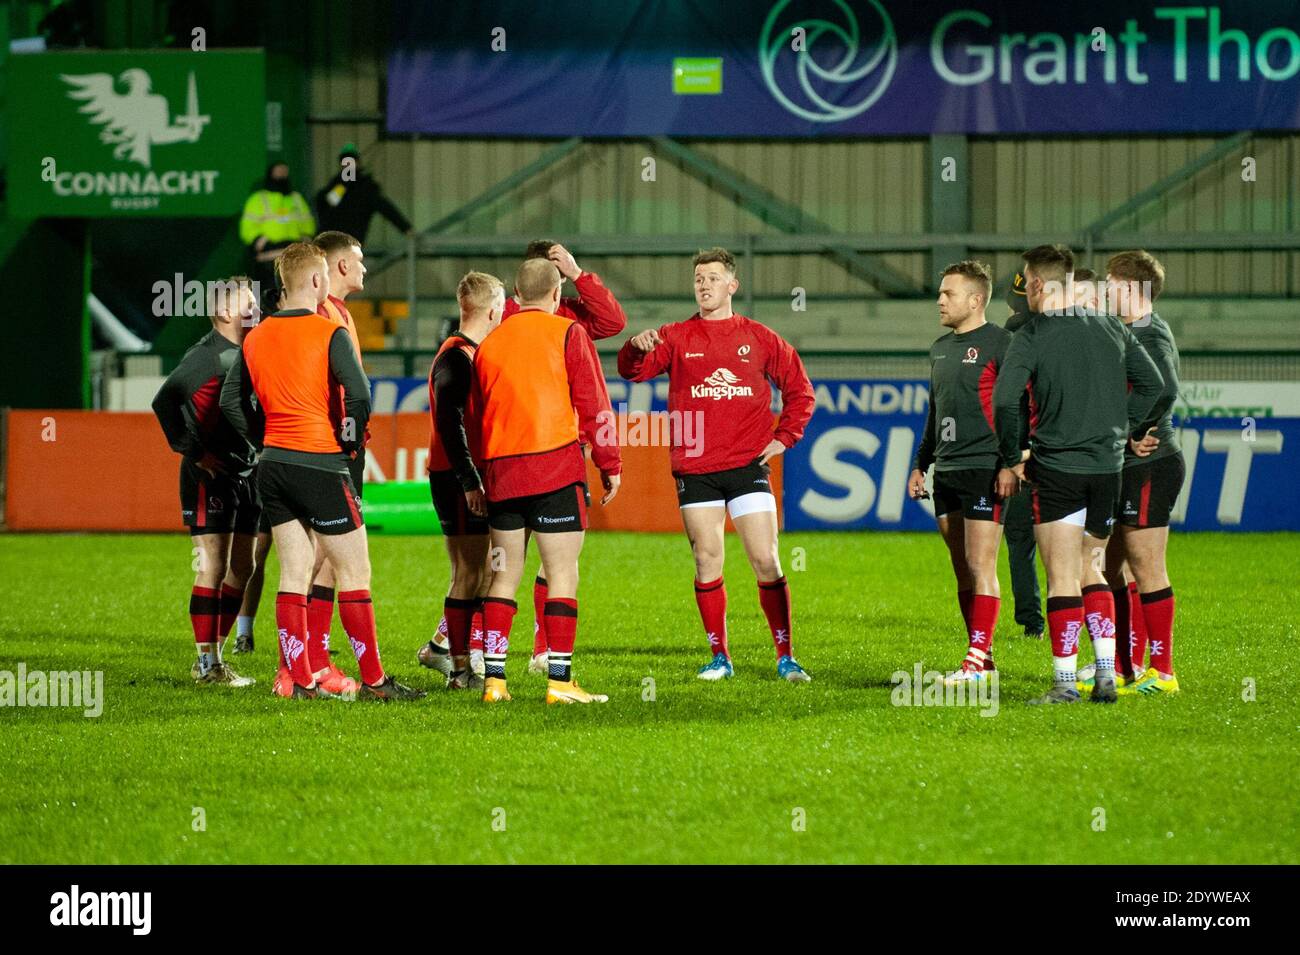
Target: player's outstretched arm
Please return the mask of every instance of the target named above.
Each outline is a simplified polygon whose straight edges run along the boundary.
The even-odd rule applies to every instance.
[[[672,348],[667,332],[668,326],[658,329],[649,329],[634,336],[624,343],[618,354],[617,363],[620,376],[630,381],[645,381],[665,372],[670,368]]]

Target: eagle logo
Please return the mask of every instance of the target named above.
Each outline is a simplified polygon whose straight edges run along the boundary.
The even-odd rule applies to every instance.
[[[722,387],[734,385],[738,383],[740,379],[727,369],[720,367],[705,379],[705,383],[711,386]]]
[[[71,87],[67,94],[70,98],[82,102],[79,112],[88,116],[90,123],[103,127],[99,137],[101,142],[112,145],[115,159],[133,161],[146,168],[151,168],[151,146],[181,142],[196,143],[211,116],[199,114],[195,74],[190,72],[188,81],[187,112],[169,121],[170,108],[166,97],[151,92],[152,81],[148,71],[138,68],[124,70],[116,80],[108,73],[76,75],[60,74],[60,78]],[[117,83],[126,88],[124,93],[118,93]]]

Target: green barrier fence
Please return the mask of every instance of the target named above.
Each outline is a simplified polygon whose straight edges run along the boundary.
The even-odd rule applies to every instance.
[[[369,532],[389,534],[426,534],[441,535],[441,528],[430,499],[428,482],[384,482],[367,484],[364,491],[364,520]]]

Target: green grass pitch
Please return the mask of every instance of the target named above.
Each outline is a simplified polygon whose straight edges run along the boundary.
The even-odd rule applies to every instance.
[[[974,708],[893,706],[890,677],[897,670],[953,668],[965,652],[946,556],[936,534],[786,534],[780,545],[794,595],[796,654],[815,678],[808,686],[779,683],[751,575],[735,538],[728,538],[729,621],[737,678],[707,685],[693,677],[707,655],[691,593],[691,561],[682,537],[594,533],[584,553],[576,670],[581,683],[611,696],[608,706],[546,708],[543,677],[525,674],[532,629],[531,585],[522,592],[510,669],[514,703],[494,707],[440,690],[414,705],[295,703],[273,697],[275,563],[271,562],[254,657],[235,659],[259,684],[245,691],[191,685],[192,643],[186,613],[191,554],[185,536],[0,536],[5,599],[0,628],[0,670],[103,670],[106,702],[99,718],[60,708],[0,708],[0,863],[611,863],[698,862],[797,863],[1294,863],[1300,860],[1296,766],[1300,718],[1295,557],[1299,535],[1173,534],[1170,563],[1179,604],[1175,651],[1184,692],[1174,699],[1122,698],[1118,706],[1028,707],[1024,701],[1048,685],[1050,647],[1019,635],[1012,624],[1008,582],[994,653],[1002,672],[999,713],[990,719]],[[436,622],[447,575],[441,540],[375,537],[371,546],[381,649],[389,670],[416,686],[435,685],[413,656]]]

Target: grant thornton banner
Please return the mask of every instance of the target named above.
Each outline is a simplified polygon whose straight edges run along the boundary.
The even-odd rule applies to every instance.
[[[1268,0],[1200,5],[1133,0],[1080,3],[941,2],[900,0],[688,0],[602,3],[568,0],[442,4],[395,0],[388,78],[387,127],[393,133],[523,136],[594,136],[789,137],[894,135],[1202,132],[1300,129],[1300,3]]]
[[[265,59],[260,51],[210,51],[203,52],[85,51],[11,55],[7,62],[9,139],[8,194],[12,216],[237,216],[252,184],[265,173]]]

